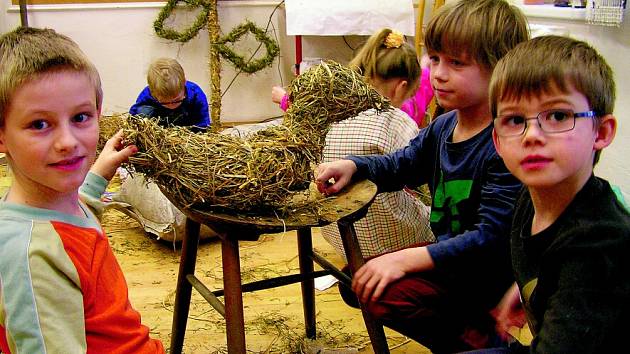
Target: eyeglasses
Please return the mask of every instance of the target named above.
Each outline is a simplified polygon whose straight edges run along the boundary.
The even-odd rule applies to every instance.
[[[523,134],[526,130],[528,125],[527,121],[536,119],[542,131],[549,133],[557,133],[569,131],[575,128],[575,118],[594,118],[598,115],[593,111],[588,111],[575,113],[571,110],[559,109],[554,109],[541,112],[535,117],[528,118],[515,114],[502,115],[494,119],[494,128],[497,135],[502,137],[519,136]]]
[[[159,101],[160,104],[163,105],[179,104],[183,102],[184,101],[186,97],[172,101],[164,102]]]
[[[162,105],[166,105],[179,104],[183,102],[186,98],[185,94],[181,99],[177,99],[172,101],[163,102],[158,100],[158,104],[159,103]]]

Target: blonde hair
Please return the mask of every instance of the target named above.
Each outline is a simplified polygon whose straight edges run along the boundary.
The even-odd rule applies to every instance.
[[[147,82],[152,95],[155,98],[172,98],[180,94],[182,90],[184,90],[186,81],[184,71],[179,62],[171,58],[158,58],[150,64],[147,75]]]
[[[393,78],[403,78],[409,83],[408,90],[413,92],[417,88],[421,71],[417,56],[413,47],[405,42],[401,43],[398,47],[391,45],[388,39],[389,35],[399,35],[387,27],[372,35],[362,47],[358,53],[351,61],[349,66],[360,73],[368,79],[380,78],[385,80]],[[400,41],[394,41],[397,45]]]
[[[492,70],[497,62],[501,58],[511,49],[519,43],[529,39],[529,34],[527,20],[521,11],[516,7],[503,0],[461,0],[457,2],[448,3],[439,9],[427,25],[424,39],[427,51],[447,54],[458,58],[462,53],[467,55],[477,63],[487,69]]]
[[[566,37],[556,36],[542,36],[520,44],[499,61],[491,78],[489,90],[490,108],[494,118],[497,114],[497,106],[499,101],[535,96],[557,89],[565,93],[572,88],[584,95],[587,99],[591,110],[595,111],[598,117],[613,113],[616,95],[616,90],[612,70],[605,60],[595,49],[585,42]],[[595,164],[599,158],[600,150],[595,153]]]
[[[93,84],[95,90],[97,109],[101,107],[103,95],[100,78],[97,69],[80,49],[76,43],[69,38],[50,29],[44,29],[20,27],[12,31],[0,36],[0,128],[4,125],[5,116],[11,104],[12,97],[16,90],[26,83],[48,73],[59,71],[68,70],[85,73]]]

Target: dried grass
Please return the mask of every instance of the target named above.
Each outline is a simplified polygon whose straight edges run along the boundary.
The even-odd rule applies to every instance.
[[[109,136],[121,126],[125,131],[126,140],[138,146],[139,152],[129,160],[134,170],[145,174],[147,178],[157,183],[164,194],[180,209],[194,207],[198,209],[267,215],[282,214],[296,207],[295,196],[308,190],[314,168],[321,160],[325,137],[331,124],[352,117],[365,110],[372,108],[383,110],[389,109],[391,104],[370,86],[354,71],[334,62],[325,62],[308,70],[293,81],[289,89],[291,105],[286,113],[283,124],[259,131],[245,139],[211,132],[198,135],[183,127],[161,128],[155,120],[124,115],[102,120],[102,136]]]

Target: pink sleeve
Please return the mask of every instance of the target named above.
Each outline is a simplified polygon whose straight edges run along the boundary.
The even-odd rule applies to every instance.
[[[421,82],[419,88],[417,92],[416,97],[418,97],[418,106],[421,110],[424,118],[424,114],[428,106],[434,95],[434,92],[431,85],[430,78],[430,71],[428,67],[422,70],[421,78]]]
[[[289,103],[289,99],[288,94],[285,94],[282,98],[280,104],[280,108],[284,111],[286,111],[288,109]]]
[[[426,110],[434,94],[430,82],[430,72],[428,68],[424,68],[421,73],[420,84],[414,96],[403,102],[401,109],[405,112],[421,127],[424,119]]]
[[[8,342],[6,338],[6,334],[5,330],[1,325],[0,328],[0,352],[4,353],[11,354],[11,353],[8,346]]]

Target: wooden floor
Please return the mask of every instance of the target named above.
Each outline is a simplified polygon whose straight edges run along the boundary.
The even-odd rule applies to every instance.
[[[359,310],[349,307],[341,300],[336,285],[324,291],[316,291],[316,305],[319,339],[314,342],[305,342],[300,288],[298,283],[289,286],[243,294],[248,352],[256,353],[290,353],[294,352],[331,353],[372,353],[365,327]],[[170,342],[171,320],[179,257],[179,249],[175,250],[173,245],[147,236],[135,221],[115,210],[105,213],[103,224],[130,288],[130,298],[133,305],[142,315],[143,323],[150,327],[152,336],[161,339],[167,348]],[[240,246],[243,281],[247,282],[298,272],[297,249],[295,231],[285,234],[263,235],[257,242],[242,242]],[[194,291],[193,301],[184,344],[185,353],[226,353],[225,325],[222,318]],[[220,245],[218,240],[207,240],[201,245],[195,274],[212,289],[222,289]],[[430,353],[430,351],[392,331],[386,330],[392,353]],[[342,260],[324,240],[317,229],[313,232],[314,247],[336,265],[341,265]]]

